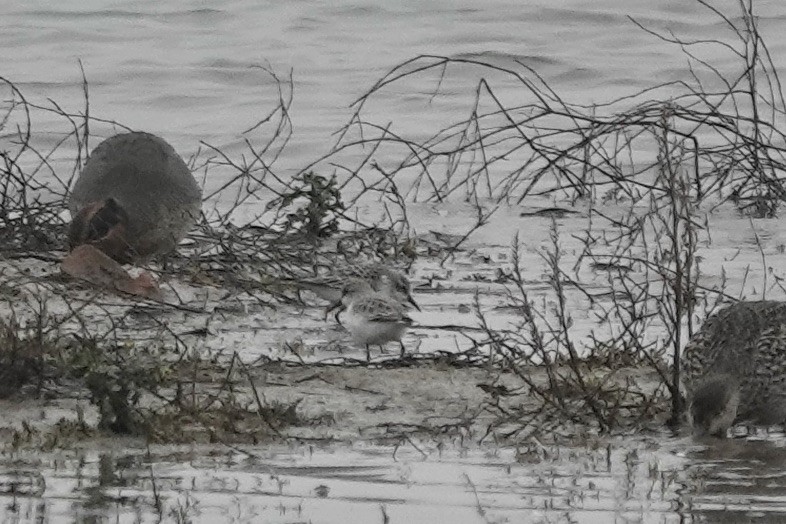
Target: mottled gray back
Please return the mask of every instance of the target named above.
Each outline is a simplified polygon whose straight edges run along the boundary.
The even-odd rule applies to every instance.
[[[782,422],[786,411],[783,406],[786,393],[786,303],[771,301],[741,302],[728,307],[709,318],[685,348],[683,359],[683,371],[689,394],[711,377],[726,374],[739,380],[740,396],[739,418],[751,418],[763,423]]]

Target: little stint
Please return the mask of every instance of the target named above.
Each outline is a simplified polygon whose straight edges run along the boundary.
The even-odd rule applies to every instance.
[[[387,293],[374,290],[367,280],[353,279],[344,286],[341,301],[333,305],[331,309],[340,309],[336,316],[344,327],[350,332],[353,342],[365,347],[367,360],[370,360],[370,345],[379,345],[381,349],[387,342],[398,341],[401,348],[401,356],[404,356],[405,348],[401,339],[406,330],[411,326],[413,321],[407,314],[407,308],[403,303]]]

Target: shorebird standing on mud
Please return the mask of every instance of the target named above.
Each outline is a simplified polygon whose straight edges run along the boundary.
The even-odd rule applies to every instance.
[[[684,349],[683,369],[688,405],[688,416],[696,434],[725,437],[727,431],[736,420],[768,425],[783,423],[786,419],[786,302],[760,301],[736,303],[711,316]]]
[[[344,287],[340,301],[332,306],[330,310],[339,308],[337,315],[342,325],[350,332],[353,342],[360,345],[365,346],[367,360],[370,360],[370,345],[377,345],[381,347],[391,341],[398,341],[401,347],[401,356],[404,356],[405,348],[401,339],[406,330],[411,326],[413,321],[407,314],[407,308],[401,301],[387,293],[374,290],[368,281],[360,279],[352,279]]]

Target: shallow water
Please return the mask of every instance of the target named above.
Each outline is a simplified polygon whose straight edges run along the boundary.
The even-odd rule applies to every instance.
[[[492,0],[483,3],[465,1],[407,2],[348,0],[328,3],[305,0],[284,3],[237,0],[206,8],[202,2],[119,3],[104,0],[56,6],[34,2],[6,8],[0,26],[0,44],[7,50],[0,64],[0,75],[17,84],[31,102],[47,105],[50,98],[68,111],[81,111],[84,105],[78,59],[83,63],[90,86],[90,114],[163,135],[186,158],[196,151],[201,140],[232,153],[242,150],[241,133],[272,108],[278,94],[270,78],[259,66],[268,66],[284,78],[292,69],[296,89],[291,115],[295,132],[280,162],[284,171],[301,168],[333,145],[336,131],[350,118],[349,105],[395,64],[421,54],[486,58],[503,67],[512,67],[517,59],[534,68],[563,98],[576,103],[604,102],[663,81],[686,79],[686,60],[678,47],[661,41],[637,28],[628,16],[655,30],[671,30],[685,38],[728,39],[730,33],[723,23],[695,2],[604,1],[588,3],[575,0],[519,2]],[[427,136],[469,111],[477,81],[489,71],[458,68],[445,76],[437,98],[430,97],[439,83],[436,75],[388,89],[370,112],[376,120],[409,137]],[[755,2],[762,32],[777,66],[786,62],[786,41],[780,28],[786,13],[785,4],[773,0]],[[69,129],[63,119],[39,113],[34,127],[38,140],[54,140]],[[696,53],[711,60],[722,71],[739,71],[739,64],[720,48],[700,48]],[[502,100],[524,102],[521,86],[501,78],[494,85]],[[729,0],[714,4],[731,17],[737,17],[737,2]],[[93,132],[107,137],[113,130],[96,122]]]
[[[77,522],[155,522],[161,514],[166,522],[253,522],[286,523],[452,522],[461,523],[544,522],[604,523],[609,522],[782,522],[786,515],[785,449],[771,440],[721,440],[704,447],[688,440],[656,435],[595,441],[590,444],[549,448],[517,456],[513,450],[473,448],[440,451],[430,443],[418,442],[418,450],[406,443],[397,448],[367,445],[334,447],[297,445],[288,448],[260,446],[246,451],[175,449],[80,451],[50,455],[8,454],[0,475],[3,522],[58,522],[67,517]]]
[[[208,8],[201,2],[117,2],[94,0],[54,8],[41,2],[7,7],[0,18],[1,76],[15,83],[32,102],[46,105],[49,98],[74,113],[83,109],[80,58],[89,82],[91,115],[160,134],[188,158],[204,141],[233,154],[243,150],[241,133],[273,107],[279,93],[262,65],[294,78],[293,135],[277,166],[286,177],[333,147],[336,131],[351,117],[349,106],[395,64],[420,54],[486,59],[504,68],[519,61],[535,69],[562,96],[576,103],[600,102],[630,94],[653,83],[686,78],[685,59],[679,49],[642,32],[626,16],[655,29],[668,28],[689,38],[724,38],[727,28],[694,2],[571,1],[397,2],[235,1]],[[510,449],[479,448],[454,442],[440,450],[428,442],[394,448],[369,444],[254,448],[251,455],[222,448],[156,448],[149,453],[122,441],[59,454],[6,452],[0,461],[1,511],[3,522],[146,522],[188,520],[199,522],[589,522],[783,522],[786,518],[786,456],[782,434],[707,444],[662,435],[600,440],[592,445],[535,448],[532,455]],[[430,326],[445,324],[477,326],[471,307],[476,289],[495,326],[506,326],[517,317],[501,307],[505,287],[493,282],[497,270],[508,265],[510,240],[516,231],[526,231],[524,261],[534,301],[550,303],[541,253],[548,242],[549,219],[518,216],[518,210],[508,210],[470,237],[466,252],[446,268],[431,260],[418,261],[413,271],[424,310],[406,341],[415,352],[454,351],[468,348],[469,339]],[[751,298],[776,291],[780,268],[785,267],[783,221],[747,221],[726,210],[712,216],[714,230],[723,231],[705,251],[706,285],[718,284],[722,268],[734,276],[751,267],[745,281],[732,276],[734,292]],[[253,302],[240,304],[247,314],[212,324],[207,349],[236,348],[244,358],[288,356],[284,344],[301,337],[316,361],[337,356],[325,343],[346,338],[342,331],[324,326],[318,310],[272,312],[254,308]],[[481,71],[456,67],[441,84],[435,76],[388,88],[367,115],[414,139],[430,135],[468,112]],[[425,205],[411,207],[411,223],[420,234],[434,230],[458,235],[474,222],[473,208],[454,202],[441,208]],[[786,39],[782,30],[786,4],[774,1],[756,3],[761,28],[777,66],[786,62]],[[34,115],[35,141],[52,146],[69,128],[62,119],[38,111]],[[577,339],[599,330],[594,312],[578,293],[570,295]],[[585,227],[585,216],[560,219],[568,260],[582,247],[570,234]],[[503,100],[516,102],[523,96],[518,85],[500,77],[494,84]],[[589,291],[603,292],[607,275],[582,267]],[[715,48],[705,50],[722,71],[738,71],[738,64]],[[61,174],[71,169],[72,155],[67,146],[52,159]],[[116,132],[111,125],[94,123],[96,138]],[[204,289],[177,289],[189,299],[202,300]],[[143,317],[130,319],[129,330],[147,326]],[[735,13],[736,1],[719,4],[725,13]],[[445,277],[449,290],[425,283]],[[759,241],[764,241],[767,264],[760,263]],[[205,184],[218,185],[218,169]]]

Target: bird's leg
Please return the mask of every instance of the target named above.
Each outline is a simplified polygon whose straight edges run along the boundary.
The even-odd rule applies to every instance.
[[[370,360],[370,347],[367,343],[366,346],[366,352],[367,362],[371,361]]]
[[[405,347],[402,341],[399,341],[401,350],[400,354],[400,358],[402,358],[402,360],[405,356]]]
[[[169,268],[171,256],[170,254],[162,255],[159,259],[159,263],[161,267],[161,271],[162,273],[166,273]]]
[[[334,317],[336,321],[339,325],[343,325],[340,320],[339,315],[347,309],[341,300],[330,304],[326,310],[325,309],[325,314],[324,319],[326,322],[328,317],[331,312],[335,311]]]
[[[417,311],[422,311],[420,307],[414,299],[410,293],[407,293],[406,299],[408,303],[414,306]]]

